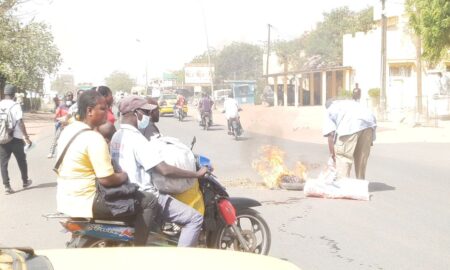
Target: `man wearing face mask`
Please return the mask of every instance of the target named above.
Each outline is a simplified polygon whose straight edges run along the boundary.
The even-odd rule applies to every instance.
[[[160,140],[154,140],[148,141],[140,131],[145,129],[150,123],[150,112],[158,107],[157,105],[149,104],[147,100],[138,96],[128,96],[121,101],[119,108],[121,115],[121,123],[120,128],[113,136],[110,143],[110,149],[113,163],[117,165],[119,170],[126,171],[131,182],[136,183],[141,191],[152,193],[158,198],[158,212],[157,217],[162,221],[174,222],[182,226],[181,234],[179,239],[178,246],[191,247],[197,245],[199,235],[203,221],[203,217],[199,212],[170,196],[159,192],[152,179],[152,173],[156,172],[166,177],[181,178],[198,178],[203,176],[208,171],[205,167],[196,172],[180,169],[165,163],[161,154],[162,146]]]

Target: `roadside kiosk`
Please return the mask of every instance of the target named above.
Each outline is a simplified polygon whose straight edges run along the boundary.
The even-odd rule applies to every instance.
[[[225,83],[229,85],[232,90],[235,99],[238,103],[239,104],[254,104],[255,99],[255,95],[256,81],[252,80],[226,80]]]

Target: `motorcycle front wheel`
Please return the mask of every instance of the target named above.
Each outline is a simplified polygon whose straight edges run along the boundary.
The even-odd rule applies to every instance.
[[[266,222],[256,210],[247,208],[239,210],[236,212],[237,219],[236,223],[246,241],[246,243],[249,247],[249,252],[259,254],[266,255],[269,253],[271,242],[271,235],[270,230]],[[230,226],[220,226],[217,231],[214,232],[212,236],[212,242],[211,247],[221,249],[240,251],[245,251],[244,247],[240,243]]]

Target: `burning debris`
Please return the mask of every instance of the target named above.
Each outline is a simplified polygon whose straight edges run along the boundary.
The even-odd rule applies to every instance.
[[[260,148],[261,158],[252,162],[252,167],[260,174],[263,179],[266,186],[270,188],[276,188],[280,187],[290,189],[295,186],[300,186],[297,184],[302,184],[301,188],[306,178],[306,166],[300,162],[297,162],[296,166],[292,171],[288,169],[284,163],[284,157],[285,153],[278,147],[269,145],[265,145]]]

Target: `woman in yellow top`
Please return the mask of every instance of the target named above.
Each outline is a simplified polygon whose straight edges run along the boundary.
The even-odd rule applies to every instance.
[[[94,90],[84,92],[78,100],[78,113],[80,121],[76,121],[64,129],[58,141],[58,159],[64,149],[73,136],[81,130],[88,129],[77,136],[69,146],[60,166],[57,179],[57,210],[72,217],[101,218],[113,218],[112,214],[104,202],[96,194],[96,178],[104,187],[117,186],[127,181],[129,176],[124,172],[114,172],[106,141],[95,129],[106,122],[108,107],[104,98]],[[135,245],[144,245],[147,239],[149,230],[155,216],[156,197],[149,193],[137,192],[136,198],[138,202],[135,206],[136,211],[135,224]]]

